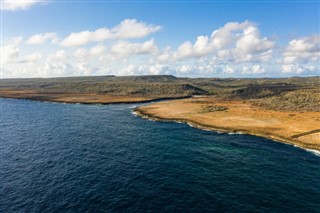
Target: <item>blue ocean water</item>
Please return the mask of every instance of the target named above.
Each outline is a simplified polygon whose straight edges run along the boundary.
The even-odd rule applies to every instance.
[[[254,136],[221,134],[192,128],[187,125],[169,122],[156,122],[136,117],[131,113],[133,105],[88,105],[48,103],[9,99],[0,99],[1,112],[0,175],[0,212],[158,212],[320,212],[320,157],[301,149]]]

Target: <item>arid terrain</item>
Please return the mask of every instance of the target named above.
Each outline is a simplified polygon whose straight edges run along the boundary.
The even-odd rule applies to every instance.
[[[232,78],[178,78],[174,76],[160,75],[162,76],[128,76],[120,77],[112,76],[80,77],[25,79],[2,79],[0,87],[0,97],[11,98],[18,98],[42,101],[93,104],[125,103],[146,102],[156,100],[171,100],[169,101],[156,103],[136,109],[136,113],[156,119],[176,120],[190,123],[195,126],[219,131],[244,133],[262,136],[306,148],[320,150],[320,96],[319,77],[267,78],[254,79]]]
[[[243,133],[266,137],[279,141],[297,145],[298,146],[306,148],[320,150],[320,119],[319,112],[278,111],[259,108],[249,101],[228,101],[212,97],[207,97],[203,98],[195,98],[157,103],[140,107],[135,111],[139,114],[154,119],[179,121],[186,122],[196,127],[206,129],[234,133]]]
[[[38,101],[58,102],[69,103],[97,104],[105,104],[128,103],[141,103],[160,100],[167,100],[171,97],[165,97],[163,98],[155,96],[151,97],[121,95],[96,94],[98,93],[67,93],[59,92],[55,93],[51,92],[43,92],[45,91],[40,92],[35,90],[2,90],[1,93],[1,97],[10,98],[24,99],[28,99]]]

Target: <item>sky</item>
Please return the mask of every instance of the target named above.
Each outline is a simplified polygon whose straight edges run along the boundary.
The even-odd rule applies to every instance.
[[[123,1],[89,0],[1,0],[1,78],[61,77],[68,76],[122,75],[154,75],[165,74],[186,77],[271,77],[314,76],[320,74],[320,1],[310,0],[244,0],[217,0],[207,1],[181,0],[149,1],[127,0]]]

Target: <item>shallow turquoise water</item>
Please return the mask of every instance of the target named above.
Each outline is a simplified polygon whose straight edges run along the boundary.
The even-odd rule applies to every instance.
[[[167,122],[155,122],[136,117],[131,113],[133,105],[88,105],[45,103],[24,100],[0,99],[1,108],[0,179],[0,212],[95,212],[100,211],[123,212],[136,212],[155,211],[178,212],[184,211],[199,212],[320,212],[320,157],[301,149],[254,136],[222,134],[195,129],[183,124]]]

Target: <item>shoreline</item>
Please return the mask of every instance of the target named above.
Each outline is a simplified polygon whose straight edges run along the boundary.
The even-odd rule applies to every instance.
[[[307,144],[297,140],[293,137],[289,138],[281,136],[276,134],[272,134],[268,133],[236,128],[229,128],[206,124],[199,122],[186,118],[164,117],[149,113],[139,107],[135,107],[133,111],[134,114],[140,117],[145,118],[156,121],[163,121],[184,123],[194,128],[195,128],[207,131],[212,131],[225,133],[232,134],[243,134],[252,135],[265,138],[270,139],[276,142],[283,143],[295,146],[303,149],[309,151],[313,152],[320,157],[320,146],[316,144]],[[100,105],[123,104],[140,104],[156,102],[167,101],[171,101],[184,99],[186,100],[192,98],[192,96],[170,97],[160,97],[143,100],[119,101],[81,101],[50,100],[50,98],[46,98],[42,97],[41,99],[36,97],[5,97],[0,94],[0,98],[19,99],[34,101],[54,103],[69,104]],[[114,98],[129,98],[133,98],[132,97],[118,96],[114,96]],[[112,96],[107,97],[112,99]],[[135,98],[143,98],[141,97],[134,97]]]
[[[147,97],[113,96],[107,96],[96,94],[93,95],[97,96],[97,100],[90,99],[92,94],[75,94],[76,99],[72,99],[71,100],[69,96],[73,93],[66,93],[59,97],[50,97],[51,94],[39,93],[34,93],[37,94],[44,95],[48,95],[48,97],[40,96],[35,96],[27,97],[22,94],[4,94],[0,92],[0,98],[13,99],[18,99],[35,101],[42,102],[58,103],[73,104],[80,104],[89,105],[94,104],[98,105],[121,104],[139,104],[156,102],[165,101],[176,100],[190,98],[193,96],[164,97]],[[76,95],[85,95],[78,97]],[[121,100],[115,100],[119,98]],[[29,94],[31,93],[26,93]]]
[[[142,118],[149,119],[155,121],[173,122],[182,123],[189,125],[190,127],[200,129],[206,131],[212,131],[220,133],[235,134],[243,134],[256,136],[272,140],[273,141],[280,143],[282,143],[300,148],[304,150],[309,151],[318,156],[320,156],[320,147],[316,145],[305,144],[296,140],[293,140],[289,138],[285,138],[285,137],[273,134],[260,133],[258,132],[251,131],[240,129],[225,128],[211,125],[203,124],[189,119],[173,118],[165,118],[148,113],[138,107],[136,107],[133,111],[136,115]]]

